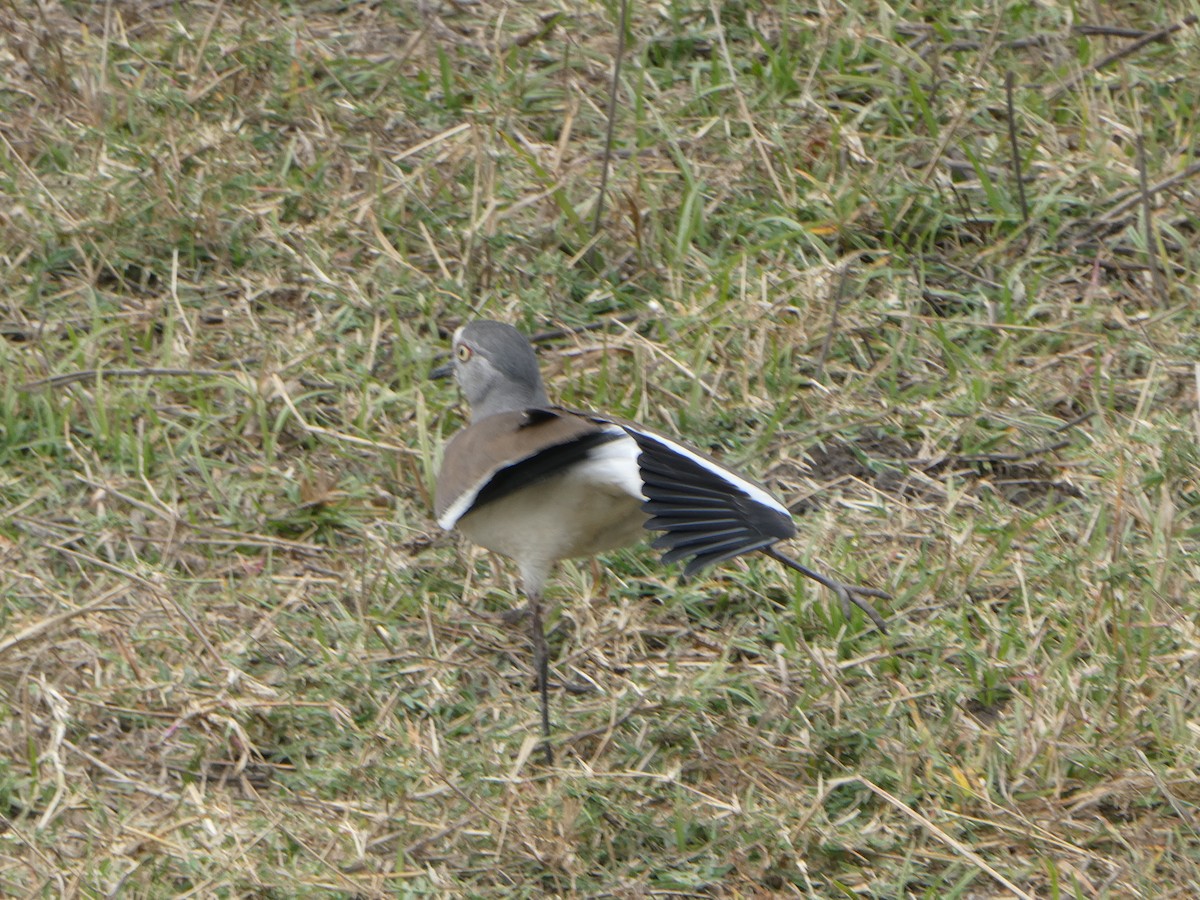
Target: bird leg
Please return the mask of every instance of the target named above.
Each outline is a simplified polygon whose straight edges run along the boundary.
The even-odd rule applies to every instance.
[[[550,724],[548,700],[548,648],[545,636],[541,612],[540,594],[531,592],[528,596],[528,613],[530,621],[530,629],[533,646],[538,690],[540,698],[542,731],[544,740],[543,747],[546,765],[553,765],[553,751],[550,739]]]
[[[498,614],[500,619],[506,626],[516,626],[523,622],[530,614],[530,605],[526,603],[517,608],[505,610]],[[592,694],[598,691],[593,685],[582,682],[573,682],[560,679],[559,686],[568,693],[577,694]]]
[[[849,585],[823,575],[807,567],[776,549],[773,544],[759,549],[767,555],[831,590],[838,596],[844,616],[850,618],[852,604],[862,610],[883,633],[887,633],[887,628],[884,620],[865,598],[870,597],[890,599],[890,594],[875,588]]]

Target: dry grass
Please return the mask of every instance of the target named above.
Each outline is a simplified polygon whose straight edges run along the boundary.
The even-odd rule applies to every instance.
[[[116,3],[14,3],[0,9],[0,621],[0,894],[7,896],[542,896],[1193,897],[1200,893],[1196,772],[1200,759],[1200,572],[1196,146],[1200,59],[1190,4],[815,4],[634,4],[621,86],[608,211],[592,239],[618,9],[601,5]],[[895,593],[886,637],[765,560],[738,561],[686,585],[644,549],[561,569],[551,641],[555,677],[594,684],[593,693],[552,697],[561,758],[552,770],[535,763],[536,711],[526,638],[496,616],[518,596],[510,568],[439,533],[428,512],[438,445],[460,422],[452,390],[424,380],[451,327],[479,313],[537,330],[613,319],[606,327],[541,342],[553,394],[679,430],[766,480],[800,512],[804,560]],[[1013,179],[1010,123],[1019,149],[1027,214]],[[1179,21],[1171,40],[1132,42]],[[1003,82],[1016,73],[1010,116]]]

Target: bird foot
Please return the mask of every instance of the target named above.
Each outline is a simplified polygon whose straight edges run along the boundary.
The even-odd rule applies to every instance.
[[[888,599],[892,596],[884,591],[870,587],[849,585],[827,576],[805,566],[780,551],[772,544],[760,549],[767,555],[833,591],[839,598],[844,616],[849,619],[851,612],[851,605],[856,606],[866,614],[881,632],[887,633],[887,628],[883,618],[865,598],[871,597]]]
[[[838,596],[843,614],[848,619],[851,615],[851,605],[856,606],[866,614],[880,631],[886,634],[888,630],[884,619],[866,598],[871,597],[887,600],[891,599],[891,595],[879,589],[863,586],[848,585],[831,579],[830,587]]]

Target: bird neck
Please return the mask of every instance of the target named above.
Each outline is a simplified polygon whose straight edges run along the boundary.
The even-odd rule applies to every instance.
[[[495,386],[480,398],[472,399],[470,404],[472,420],[481,420],[490,416],[506,412],[548,407],[550,403],[543,386],[540,381],[531,385],[521,385],[510,383]]]

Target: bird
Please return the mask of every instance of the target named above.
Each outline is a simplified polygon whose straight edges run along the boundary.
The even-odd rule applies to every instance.
[[[649,532],[658,532],[652,543],[664,564],[685,560],[684,576],[740,555],[758,550],[835,592],[847,616],[853,603],[886,633],[885,622],[865,597],[890,598],[882,589],[848,585],[808,568],[777,549],[776,544],[795,537],[796,527],[788,508],[757,481],[737,473],[705,453],[655,429],[617,417],[553,405],[547,395],[533,346],[519,330],[503,322],[481,319],[462,325],[453,335],[451,360],[430,373],[435,378],[454,376],[470,407],[469,422],[446,444],[434,494],[434,512],[441,529],[459,532],[472,542],[515,561],[520,573],[534,654],[545,764],[553,765],[548,692],[548,651],[542,617],[543,589],[558,560],[592,556],[638,542]]]

